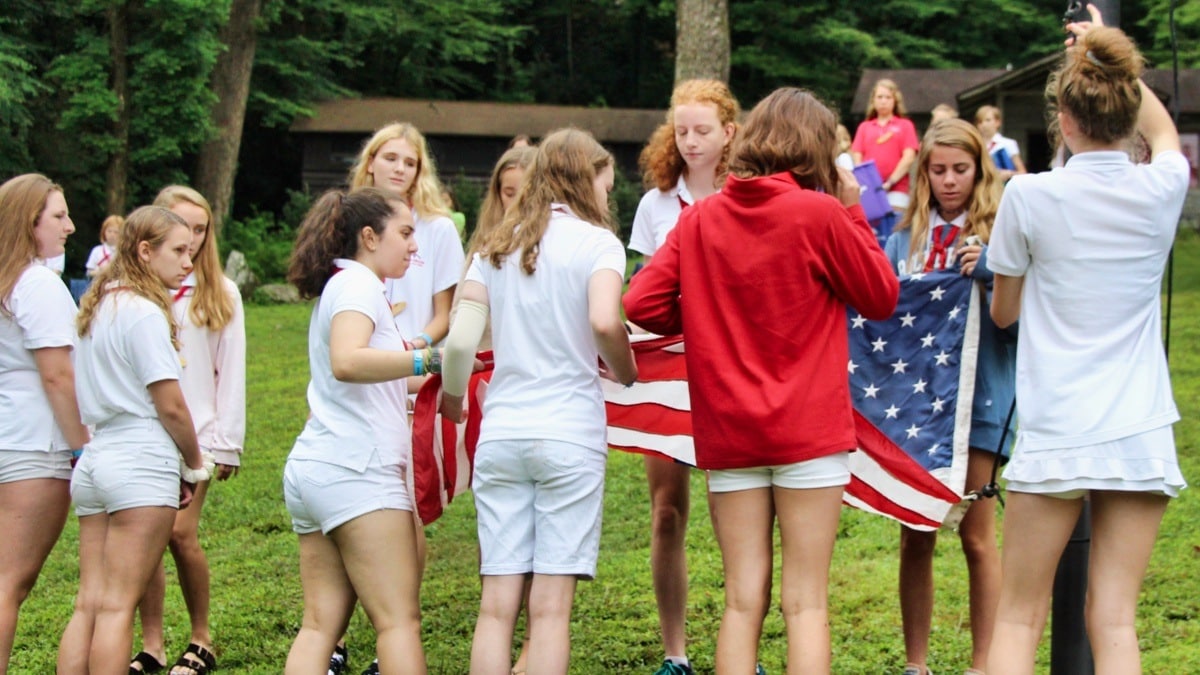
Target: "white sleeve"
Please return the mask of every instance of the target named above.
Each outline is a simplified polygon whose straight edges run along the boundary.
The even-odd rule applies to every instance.
[[[459,281],[465,260],[461,239],[453,221],[445,217],[437,217],[431,223],[431,233],[432,249],[428,254],[423,256],[432,266],[433,293],[435,294],[454,287]]]
[[[375,323],[378,318],[379,303],[375,301],[374,297],[377,291],[373,289],[362,288],[353,277],[349,277],[340,283],[327,283],[326,288],[321,297],[322,304],[328,303],[330,318],[347,311],[353,311],[363,314]],[[345,271],[341,275],[354,274]]]
[[[657,246],[652,222],[653,202],[662,193],[655,189],[646,193],[640,201],[633,221],[629,245],[630,249],[651,256],[656,252]]]
[[[103,245],[96,245],[91,251],[86,262],[85,267],[86,271],[93,271],[99,268],[99,262],[103,256]]]
[[[1027,230],[1029,219],[1025,203],[1020,191],[1024,176],[1017,176],[1005,188],[990,237],[987,258],[987,267],[994,273],[1015,277],[1023,276],[1028,268],[1030,261],[1030,251]]]
[[[169,326],[165,315],[160,311],[146,311],[128,326],[120,326],[123,342],[123,350],[133,368],[135,378],[144,387],[160,381],[180,379],[181,371],[180,356],[171,342]]]
[[[219,463],[234,466],[241,464],[238,458],[243,449],[245,433],[245,366],[246,346],[244,312],[241,297],[235,284],[223,277],[221,281],[233,299],[234,311],[229,323],[221,330],[217,340],[217,352],[214,361],[216,372],[216,391],[213,450]]]
[[[487,287],[487,283],[485,279],[483,266],[490,265],[490,262],[484,261],[479,254],[475,254],[467,271],[463,280],[466,281],[474,281]]]
[[[18,301],[12,303],[15,323],[22,329],[22,346],[29,350],[56,347],[73,346],[76,334],[74,323],[77,310],[68,290],[60,278],[45,269],[30,267],[22,275],[13,293]]]
[[[610,269],[617,272],[623,278],[626,271],[626,260],[625,249],[615,235],[605,230],[598,230],[598,237],[593,248],[594,254],[590,271],[589,277],[598,271]]]

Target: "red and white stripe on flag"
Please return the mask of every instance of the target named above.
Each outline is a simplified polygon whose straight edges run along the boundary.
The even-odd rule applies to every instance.
[[[412,475],[414,502],[422,522],[427,525],[439,518],[448,504],[457,496],[469,489],[482,415],[482,406],[491,374],[491,352],[485,352],[478,355],[487,365],[487,369],[473,374],[469,383],[466,403],[467,417],[463,423],[456,424],[442,418],[438,412],[441,395],[441,377],[434,375],[424,384],[418,394],[413,413],[412,444]]]
[[[635,335],[630,338],[640,372],[636,385],[628,388],[609,380],[601,380],[606,403],[609,446],[620,450],[658,455],[693,466],[696,462],[692,431],[690,405],[682,336],[664,337],[649,335]]]
[[[624,451],[656,454],[694,466],[695,462],[683,342],[682,337],[635,336],[633,346],[639,369],[638,383],[630,389],[604,379],[602,384],[607,404],[609,445]],[[859,451],[851,454],[851,479],[844,496],[845,504],[891,518],[916,529],[935,530],[950,507],[961,500],[958,495],[927,471],[856,411],[855,422]],[[440,377],[432,377],[421,390],[414,410],[413,447],[414,491],[419,512],[426,525],[438,517],[447,504],[468,487],[482,414],[481,406],[491,372],[490,353],[481,354],[489,368],[473,375],[469,389],[467,422],[455,426],[436,415],[440,392]]]

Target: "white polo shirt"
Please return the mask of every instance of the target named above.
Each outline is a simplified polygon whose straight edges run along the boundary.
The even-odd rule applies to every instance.
[[[76,367],[77,396],[83,423],[90,425],[103,425],[125,415],[158,421],[158,414],[147,388],[151,384],[166,380],[179,380],[181,372],[180,356],[172,344],[168,320],[162,309],[146,298],[126,290],[111,290],[105,296],[94,313],[89,335],[79,339]]]
[[[367,346],[374,349],[405,351],[405,343],[392,319],[390,306],[384,295],[384,282],[368,268],[354,260],[336,259],[333,264],[340,270],[330,278],[314,307],[310,322],[308,345],[311,379],[306,393],[311,415],[289,455],[289,459],[315,460],[364,472],[373,454],[378,453],[382,465],[406,465],[411,446],[411,433],[407,424],[407,390],[404,378],[372,384],[342,382],[333,377],[330,355],[330,331],[333,318],[339,313],[351,311],[365,315],[376,326]]]
[[[192,417],[200,448],[213,453],[218,463],[233,466],[239,466],[245,438],[245,366],[246,346],[244,316],[241,296],[235,284],[222,275],[219,281],[224,291],[233,301],[233,314],[229,322],[218,332],[194,324],[190,315],[190,306],[195,293],[195,276],[193,272],[184,282],[180,290],[173,293],[173,314],[180,328],[181,355],[183,367],[180,384]]]
[[[509,256],[499,269],[476,255],[465,278],[488,287],[495,367],[485,402],[480,441],[526,439],[565,441],[601,451],[607,449],[606,416],[598,372],[598,352],[589,319],[587,287],[593,273],[610,269],[623,276],[625,269],[625,250],[613,232],[579,219],[565,205],[555,204],[539,249],[535,273],[527,276],[520,268],[520,251]]]
[[[1160,152],[1149,165],[1134,165],[1125,153],[1105,151],[1075,154],[1063,169],[1014,177],[1005,189],[990,241],[988,267],[997,274],[1025,277],[1021,305],[1017,365],[1017,403],[1023,444],[1032,449],[1068,448],[1109,442],[1161,427],[1178,420],[1161,341],[1160,292],[1165,261],[1173,241],[1189,178],[1188,161],[1178,152]]]
[[[68,447],[54,418],[33,353],[36,349],[74,346],[76,307],[62,280],[51,270],[40,264],[29,264],[20,276],[5,304],[13,316],[0,312],[0,450],[41,451],[62,450]]]
[[[640,201],[634,218],[629,245],[629,249],[651,256],[663,245],[668,234],[675,226],[683,208],[680,200],[689,205],[695,202],[687,187],[684,179],[681,174],[675,187],[665,191],[654,189],[646,193]]]
[[[404,339],[411,340],[424,330],[434,315],[433,298],[435,294],[453,287],[458,283],[465,261],[461,238],[452,220],[442,215],[426,219],[414,212],[415,222],[414,235],[418,248],[404,277],[386,280],[386,294],[390,303],[406,302],[404,310],[394,316],[395,323]]]
[[[104,242],[92,248],[84,268],[89,272],[97,271],[102,264],[106,264],[111,262],[116,255],[116,250]]]

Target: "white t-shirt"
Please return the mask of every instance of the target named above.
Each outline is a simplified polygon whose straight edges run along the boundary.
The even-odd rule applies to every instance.
[[[166,380],[179,380],[181,373],[180,356],[171,342],[169,323],[162,309],[149,300],[130,291],[116,290],[107,292],[93,316],[89,335],[79,339],[76,366],[77,395],[83,422],[89,425],[101,425],[122,416],[158,420],[158,414],[147,388],[151,384]]]
[[[588,315],[587,284],[594,273],[605,269],[625,274],[625,251],[614,233],[576,218],[566,206],[556,204],[540,246],[534,275],[526,275],[520,268],[520,252],[510,255],[498,269],[476,255],[466,277],[487,287],[490,307],[495,368],[485,401],[480,441],[524,439],[559,440],[603,451],[607,446],[605,409],[598,372],[598,352]]]
[[[998,149],[1004,149],[1010,158],[1017,158],[1020,154],[1019,146],[1016,140],[1004,136],[997,132],[988,144],[987,150],[989,154],[993,153]]]
[[[386,295],[390,303],[405,302],[407,307],[393,318],[404,339],[411,340],[424,330],[434,316],[433,299],[435,294],[453,287],[458,283],[465,261],[461,238],[452,220],[444,216],[435,216],[429,219],[421,217],[414,212],[415,220],[414,235],[418,248],[404,277],[386,280]]]
[[[117,251],[103,242],[93,248],[90,253],[85,265],[85,269],[89,272],[93,272],[99,269],[102,264],[110,263],[115,256]]]
[[[1022,443],[1031,449],[1067,448],[1108,442],[1162,427],[1178,420],[1161,341],[1160,291],[1165,261],[1172,244],[1190,176],[1187,161],[1179,152],[1161,152],[1150,165],[1133,165],[1125,153],[1107,151],[1075,154],[1062,170],[1014,177],[1005,190],[990,241],[988,267],[997,274],[1025,277],[1021,306],[1017,364],[1017,401]]]
[[[214,454],[218,463],[233,466],[239,466],[245,433],[245,364],[246,346],[243,305],[237,286],[228,278],[221,276],[220,283],[233,302],[233,314],[229,322],[218,332],[197,326],[192,321],[189,309],[194,294],[195,278],[194,272],[184,282],[180,290],[174,293],[173,314],[180,328],[181,355],[183,363],[180,385],[191,413],[200,447]]]
[[[314,307],[310,323],[308,344],[311,378],[307,394],[311,415],[288,458],[319,461],[363,472],[377,452],[381,464],[406,466],[411,446],[411,433],[407,424],[407,390],[404,378],[380,383],[366,384],[342,382],[333,377],[330,353],[330,332],[333,319],[339,313],[353,311],[365,315],[374,323],[375,328],[368,344],[373,349],[405,351],[405,343],[393,321],[390,306],[384,295],[384,283],[365,266],[353,260],[337,259],[334,264],[341,270],[330,278]]]
[[[41,263],[52,271],[57,275],[61,276],[65,270],[66,258],[65,251],[64,253],[47,259],[42,259]]]
[[[0,312],[0,450],[42,451],[61,450],[68,447],[54,418],[34,357],[33,349],[74,346],[76,306],[61,279],[42,264],[30,264],[20,276],[6,303],[12,317]]]
[[[640,201],[634,218],[629,246],[630,249],[651,256],[663,245],[668,234],[675,226],[683,208],[680,200],[689,205],[695,202],[687,187],[682,174],[675,187],[666,191],[654,189],[646,193]]]

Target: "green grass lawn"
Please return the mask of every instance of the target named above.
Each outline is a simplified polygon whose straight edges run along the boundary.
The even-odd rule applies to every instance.
[[[211,563],[213,584],[212,621],[221,668],[227,673],[279,673],[302,614],[296,543],[283,503],[280,482],[284,460],[305,419],[307,306],[248,307],[248,435],[244,469],[238,477],[211,490],[201,534]],[[580,586],[573,624],[573,673],[651,673],[662,660],[649,568],[647,492],[639,457],[614,452],[611,456],[598,580]],[[904,657],[895,585],[898,525],[846,508],[835,553],[830,594],[835,673],[899,673]],[[1139,613],[1139,628],[1147,673],[1200,673],[1200,490],[1192,488],[1170,506],[1146,581]],[[423,592],[425,646],[431,673],[465,673],[479,592],[473,506],[468,496],[450,505],[445,516],[428,529],[430,557]],[[1181,236],[1177,258],[1171,358],[1176,400],[1184,417],[1175,434],[1186,477],[1200,482],[1200,409],[1200,244],[1200,238],[1189,231]],[[23,610],[12,661],[12,673],[52,673],[58,638],[69,616],[77,583],[77,529],[73,517]],[[690,654],[700,672],[710,672],[723,597],[720,557],[709,526],[702,475],[694,473],[689,548],[691,579],[689,610]],[[944,535],[935,562],[938,588],[930,664],[939,673],[962,672],[970,652],[965,566],[953,535]],[[769,673],[782,673],[786,636],[777,610],[768,619],[760,651]],[[185,647],[188,636],[186,613],[177,590],[170,589],[167,604],[169,657]],[[369,662],[374,635],[360,610],[348,633],[355,674]],[[1040,654],[1041,671],[1048,665],[1048,646]]]

